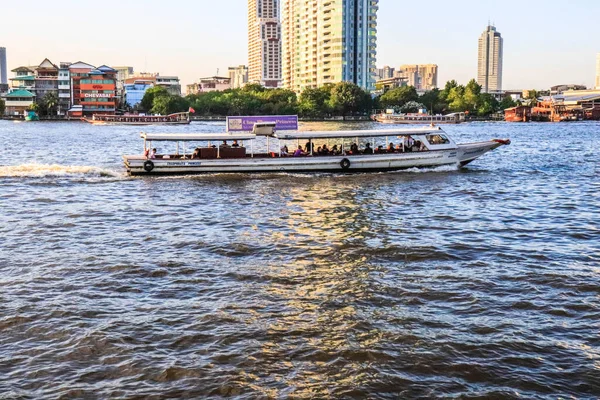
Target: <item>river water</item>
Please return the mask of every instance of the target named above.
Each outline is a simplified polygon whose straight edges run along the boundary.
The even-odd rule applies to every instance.
[[[120,155],[141,152],[140,128],[85,125],[81,123],[0,123],[0,398],[385,398],[598,398],[600,386],[600,123],[548,124],[473,123],[443,128],[458,142],[510,137],[513,145],[495,150],[461,170],[449,168],[357,175],[316,174],[218,175],[159,178],[127,178]],[[145,131],[220,132],[223,123],[195,123],[185,127],[144,127]],[[335,129],[340,125],[303,124],[306,129]],[[349,126],[368,129],[376,126],[366,122]]]

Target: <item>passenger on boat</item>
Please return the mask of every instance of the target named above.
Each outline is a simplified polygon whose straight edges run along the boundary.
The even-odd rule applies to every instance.
[[[323,151],[321,146],[320,145],[317,149],[317,154],[319,155],[323,155]]]
[[[365,146],[365,148],[363,152],[363,154],[373,154],[373,150],[370,145],[371,144],[367,142]]]
[[[298,149],[294,152],[293,156],[296,157],[302,156],[306,154],[302,149],[302,146],[298,146]]]
[[[341,154],[341,150],[339,150],[337,144],[333,146],[331,150],[331,154],[333,155],[337,155]]]
[[[240,147],[240,146],[237,141],[238,140],[234,140],[231,146],[231,147],[236,148]]]
[[[329,155],[331,153],[328,147],[327,148],[327,144],[324,144],[322,147],[322,154],[325,155]]]
[[[221,145],[218,147],[223,148],[227,148],[231,147],[230,144],[229,146],[226,140],[223,140]]]
[[[387,148],[387,152],[390,153],[394,153],[395,151],[395,147],[393,142],[390,142]]]
[[[281,155],[284,156],[289,156],[289,150],[287,146],[288,145],[285,145],[281,147]]]
[[[156,148],[154,148],[150,151],[149,158],[154,159],[156,158]]]
[[[192,159],[196,159],[200,158],[200,148],[196,147],[191,157]]]
[[[350,150],[349,154],[354,155],[360,154],[359,153],[359,149],[357,144],[355,143],[354,143],[350,146]]]
[[[144,154],[143,154],[145,158],[149,158],[149,155],[150,149],[145,149],[144,152]]]
[[[414,139],[410,136],[406,136],[405,139],[404,143],[405,151],[412,151],[412,147],[414,146]]]
[[[310,154],[312,152],[314,152],[314,143],[310,140],[306,143],[305,148],[305,153]]]
[[[397,146],[396,144],[396,152],[404,152],[404,150],[402,144],[398,144]]]
[[[385,152],[382,145],[379,145],[375,151],[373,152],[378,153],[383,153]]]

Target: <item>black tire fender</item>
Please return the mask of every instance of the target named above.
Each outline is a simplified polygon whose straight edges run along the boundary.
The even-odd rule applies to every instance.
[[[151,172],[154,168],[154,163],[150,160],[148,160],[144,162],[143,167],[146,172]]]
[[[340,161],[340,165],[343,170],[348,170],[350,168],[351,164],[350,160],[346,158],[344,158]]]

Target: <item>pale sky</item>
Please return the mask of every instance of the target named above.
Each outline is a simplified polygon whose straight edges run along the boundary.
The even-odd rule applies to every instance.
[[[206,76],[226,73],[227,67],[247,63],[247,0],[241,0],[122,0],[118,2],[87,2],[68,0],[55,3],[44,0],[31,0],[25,5],[15,1],[2,0],[0,6],[0,47],[6,47],[9,70],[21,65],[37,65],[46,57],[56,64],[62,61],[84,61],[94,65],[133,66],[136,71],[159,72],[163,75],[178,75],[184,85]],[[478,38],[490,19],[504,38],[504,89],[548,88],[553,85],[567,83],[594,85],[596,55],[600,50],[600,37],[597,32],[600,19],[600,0],[543,1],[439,0],[412,2],[397,0],[380,0],[378,19],[378,66],[425,63],[439,64],[440,86],[452,78],[463,84],[476,76]]]

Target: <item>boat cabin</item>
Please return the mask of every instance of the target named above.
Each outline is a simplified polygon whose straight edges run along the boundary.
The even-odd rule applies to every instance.
[[[296,157],[357,156],[456,149],[457,145],[438,127],[431,127],[416,129],[408,129],[337,131],[312,131],[276,132],[274,124],[264,123],[257,123],[252,132],[184,134],[142,133],[141,136],[144,141],[144,157],[172,159],[218,159]],[[175,143],[175,152],[153,154],[154,142],[168,142]]]

